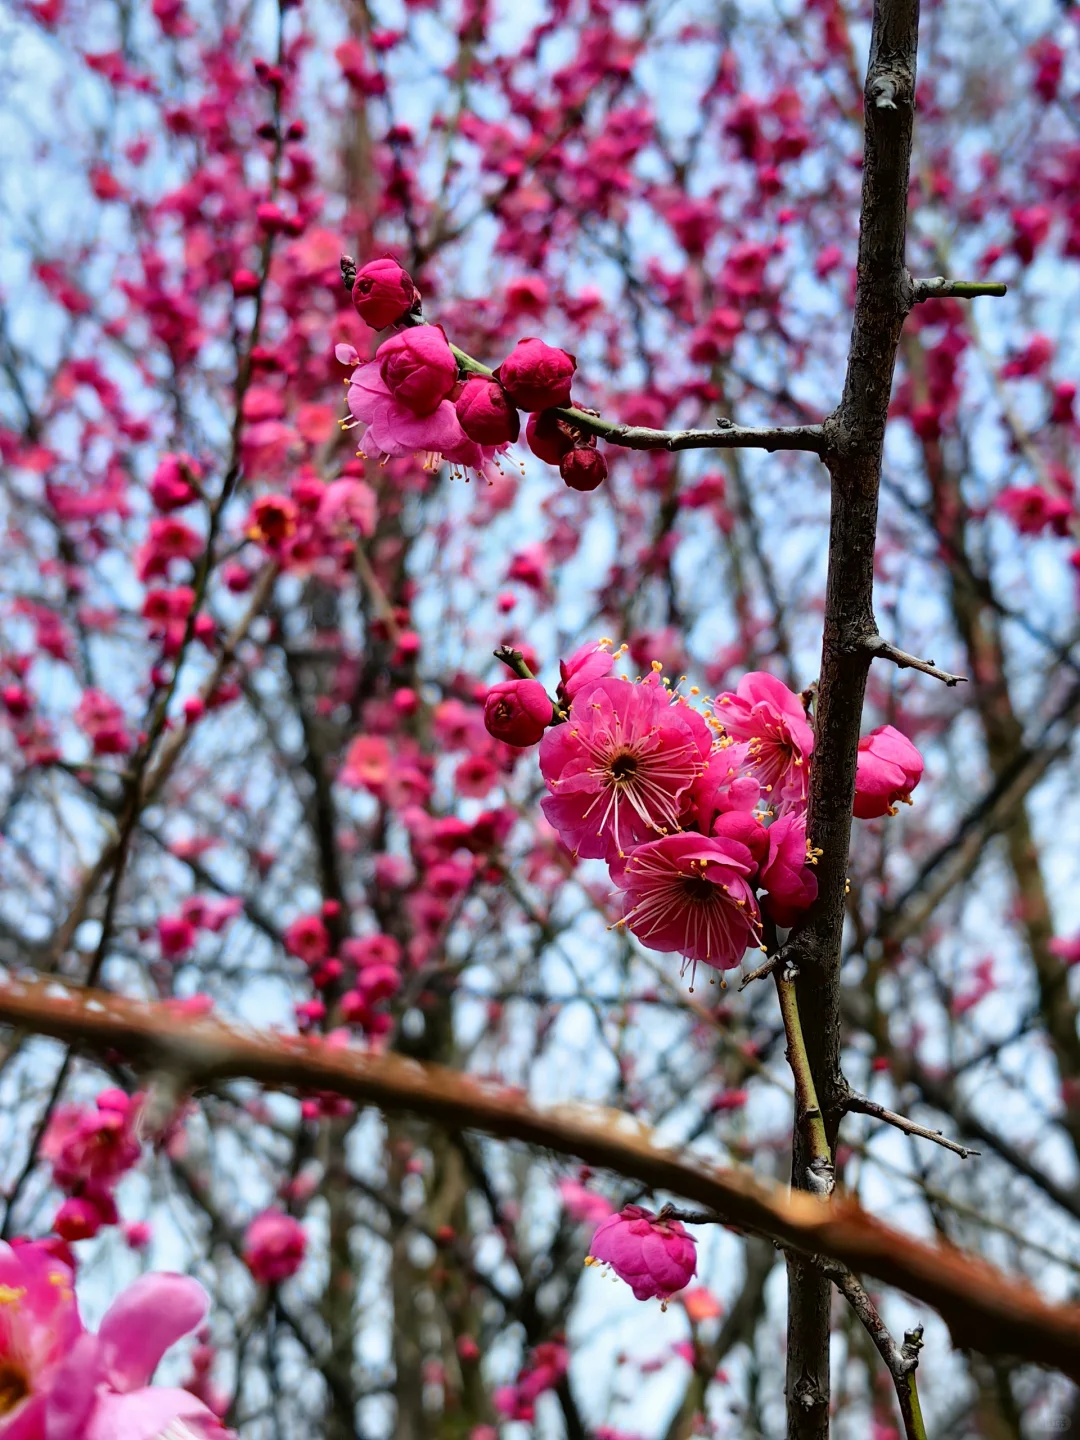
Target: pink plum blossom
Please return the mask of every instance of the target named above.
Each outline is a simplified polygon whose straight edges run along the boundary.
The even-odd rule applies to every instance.
[[[855,799],[853,813],[857,818],[868,819],[895,813],[896,802],[910,803],[910,793],[918,784],[923,774],[924,762],[918,749],[894,727],[885,725],[859,740]]]
[[[109,1186],[138,1161],[142,1149],[134,1129],[139,1106],[139,1098],[110,1088],[99,1095],[95,1109],[79,1105],[57,1107],[45,1132],[41,1147],[42,1156],[51,1162],[54,1181],[62,1190],[89,1183]]]
[[[658,1298],[665,1301],[685,1287],[696,1272],[695,1240],[678,1220],[661,1220],[649,1210],[629,1204],[621,1211],[602,1222],[594,1235],[590,1249],[590,1261],[608,1264],[620,1278],[629,1283],[636,1299]]]
[[[46,1397],[54,1376],[82,1332],[72,1284],[72,1272],[42,1245],[30,1243],[13,1247],[0,1241],[0,1434],[19,1440],[44,1440]]]
[[[558,1182],[558,1189],[564,1207],[570,1218],[577,1222],[595,1224],[607,1218],[612,1212],[612,1205],[606,1198],[577,1181],[564,1179]]]
[[[210,1301],[204,1289],[193,1279],[178,1274],[158,1273],[143,1275],[118,1296],[106,1314],[96,1335],[84,1331],[68,1346],[66,1356],[53,1375],[45,1402],[45,1434],[48,1440],[158,1440],[172,1432],[202,1440],[229,1435],[216,1416],[201,1400],[184,1388],[150,1388],[152,1376],[167,1349],[198,1327],[204,1318]]]
[[[808,862],[805,817],[793,811],[773,821],[767,830],[768,853],[761,867],[758,884],[769,893],[762,907],[779,926],[790,926],[817,898],[817,879]]]
[[[614,665],[614,658],[610,651],[593,644],[586,644],[580,648],[568,659],[560,661],[560,683],[558,689],[559,701],[570,703],[581,689],[595,681],[609,676]]]
[[[613,876],[625,894],[622,921],[649,949],[682,954],[688,961],[725,969],[739,965],[747,948],[759,943],[760,916],[750,878],[755,868],[751,852],[740,842],[685,833],[668,836],[637,847]]]
[[[772,805],[780,812],[805,805],[808,789],[808,764],[815,741],[800,698],[779,680],[764,672],[750,672],[742,677],[734,693],[724,692],[716,698],[716,712],[729,734],[736,740],[750,742],[747,756],[750,771],[760,782]]]
[[[426,415],[418,415],[394,396],[382,377],[379,362],[373,361],[354,370],[348,392],[348,405],[354,419],[367,425],[361,443],[362,452],[370,458],[397,457],[418,453],[424,454],[427,468],[436,468],[442,458],[464,468],[482,469],[485,454],[477,443],[468,439],[461,427],[454,406],[444,398]]]
[[[678,830],[682,798],[703,771],[711,749],[710,731],[697,711],[673,699],[660,683],[633,684],[611,677],[579,690],[572,703],[567,723],[548,730],[540,747],[540,769],[551,794],[541,802],[545,816],[577,856],[615,860],[655,835]]]

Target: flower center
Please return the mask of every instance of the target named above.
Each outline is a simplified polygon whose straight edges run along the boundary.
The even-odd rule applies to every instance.
[[[696,903],[708,903],[715,899],[718,888],[709,880],[703,876],[695,875],[686,875],[681,877],[679,882],[682,892],[687,899]]]
[[[613,757],[609,764],[609,774],[616,783],[629,781],[635,777],[639,768],[638,758],[631,752],[625,751],[619,753]]]
[[[30,1394],[30,1387],[25,1373],[20,1369],[8,1363],[0,1364],[0,1417],[9,1414]]]

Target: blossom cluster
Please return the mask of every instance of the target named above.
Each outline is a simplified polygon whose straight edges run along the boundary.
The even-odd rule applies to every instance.
[[[421,454],[428,469],[448,461],[453,469],[482,473],[520,434],[520,410],[530,413],[525,435],[531,451],[547,463],[558,466],[566,485],[581,492],[595,489],[606,479],[607,465],[592,436],[558,412],[570,404],[576,358],[536,337],[523,337],[494,371],[459,376],[459,361],[440,326],[418,323],[420,296],[410,275],[391,257],[383,257],[367,264],[357,273],[351,292],[359,316],[377,331],[405,321],[410,325],[381,342],[372,360],[363,364],[354,348],[342,343],[335,348],[338,361],[352,367],[347,402],[353,421],[365,425],[360,454],[375,460]]]
[[[816,899],[815,855],[807,849],[806,812],[815,735],[803,699],[772,675],[756,671],[743,676],[734,692],[721,692],[705,715],[663,679],[658,665],[639,683],[613,676],[614,656],[603,647],[585,647],[563,664],[556,706],[534,678],[504,682],[489,693],[484,718],[492,735],[519,747],[540,741],[539,765],[549,793],[542,802],[544,815],[576,858],[603,859],[623,899],[622,923],[649,947],[723,970],[738,965],[749,947],[761,945],[764,915],[774,926],[791,927]],[[923,773],[917,748],[893,727],[885,726],[860,741],[854,814],[863,819],[883,816],[909,795]]]

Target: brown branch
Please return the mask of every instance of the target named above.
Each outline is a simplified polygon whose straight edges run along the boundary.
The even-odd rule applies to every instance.
[[[848,363],[840,405],[824,424],[829,444],[823,453],[831,476],[829,555],[808,816],[808,841],[819,853],[817,902],[800,934],[799,1006],[828,1141],[833,1149],[843,1111],[845,1086],[840,1068],[840,975],[857,750],[871,654],[862,641],[876,631],[873,609],[874,563],[882,454],[898,343],[912,300],[912,282],[904,262],[910,159],[915,99],[919,0],[875,0],[864,96],[865,143],[856,296]],[[829,1425],[830,1283],[799,1256],[789,1258],[787,1381],[788,1440],[827,1440]],[[793,1145],[792,1182],[801,1184],[811,1157],[797,1127]]]
[[[842,1266],[826,1261],[821,1267],[848,1301],[882,1358],[892,1377],[904,1426],[906,1440],[927,1440],[915,1379],[919,1352],[922,1347],[922,1327],[906,1332],[903,1346],[897,1345],[870,1296],[855,1275]]]
[[[881,658],[890,660],[900,669],[911,668],[938,679],[950,688],[968,680],[966,676],[953,674],[936,667],[932,660],[923,660],[896,647],[876,633],[866,639],[864,643],[872,658]]]
[[[683,429],[667,431],[640,426],[626,426],[574,407],[555,408],[555,413],[579,429],[603,439],[612,445],[637,450],[667,450],[757,448],[772,452],[780,450],[801,451],[824,454],[828,443],[824,426],[814,424],[758,427],[737,425],[725,417],[718,417],[715,429]],[[494,371],[451,343],[451,350],[463,373],[491,377]],[[399,323],[407,327],[429,323],[420,313],[409,313]],[[343,275],[346,267],[349,257],[342,257]]]
[[[858,1092],[851,1091],[848,1096],[846,1108],[850,1111],[873,1117],[914,1137],[928,1139],[965,1159],[980,1155],[979,1151],[962,1145],[946,1137],[940,1132],[922,1126],[906,1117],[891,1111]]]
[[[651,1131],[622,1113],[578,1106],[535,1107],[520,1091],[398,1056],[333,1048],[317,1037],[266,1036],[212,1019],[181,1019],[170,1004],[148,1004],[62,985],[53,980],[12,980],[0,985],[0,1021],[99,1051],[114,1051],[151,1070],[172,1069],[192,1089],[226,1079],[247,1078],[272,1088],[330,1092],[392,1112],[411,1112],[453,1129],[470,1129],[539,1146],[636,1179],[654,1189],[686,1197],[738,1228],[765,1234],[808,1255],[822,1254],[902,1290],[941,1313],[958,1345],[1053,1366],[1080,1380],[1080,1307],[1050,1304],[1023,1280],[1011,1278],[975,1256],[907,1236],[869,1216],[851,1196],[822,1201],[766,1183],[744,1170],[719,1168],[660,1147]]]

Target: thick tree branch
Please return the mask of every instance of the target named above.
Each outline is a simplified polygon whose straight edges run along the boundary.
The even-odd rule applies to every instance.
[[[818,901],[800,935],[799,1006],[828,1141],[834,1149],[846,1088],[840,1070],[840,973],[856,763],[864,696],[871,656],[863,638],[876,632],[873,608],[874,560],[882,453],[897,347],[911,303],[912,283],[904,262],[909,170],[915,98],[919,0],[875,0],[865,91],[865,147],[856,294],[849,359],[840,406],[824,424],[829,443],[825,456],[832,480],[829,557],[808,818],[808,841],[818,852]],[[830,1289],[828,1280],[798,1256],[789,1258],[787,1385],[788,1440],[825,1440],[829,1432]],[[792,1183],[801,1184],[811,1159],[798,1128],[793,1147]]]
[[[621,1113],[577,1106],[536,1107],[520,1091],[401,1057],[333,1047],[320,1038],[260,1034],[208,1018],[183,1018],[172,1004],[147,1004],[65,986],[53,980],[12,980],[0,985],[0,1021],[96,1050],[118,1052],[148,1071],[170,1070],[190,1089],[227,1079],[247,1078],[269,1087],[307,1092],[328,1091],[392,1112],[411,1112],[453,1129],[472,1129],[542,1147],[639,1180],[651,1188],[687,1197],[734,1227],[764,1234],[809,1256],[824,1255],[903,1290],[941,1313],[958,1345],[1053,1366],[1080,1381],[1080,1307],[1049,1304],[1024,1281],[1009,1277],[976,1257],[916,1240],[873,1219],[850,1196],[824,1201],[763,1182],[746,1170],[720,1169],[660,1147],[651,1131]]]

